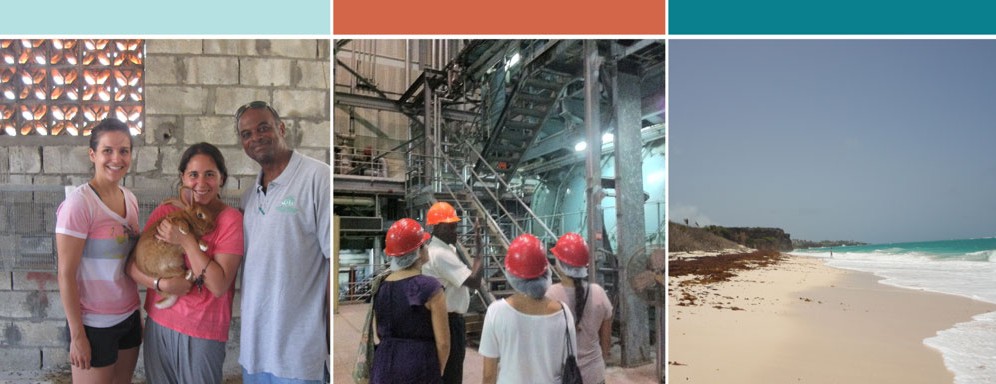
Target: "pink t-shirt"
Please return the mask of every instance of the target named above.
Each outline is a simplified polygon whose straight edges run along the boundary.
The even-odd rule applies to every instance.
[[[175,331],[194,337],[224,342],[228,340],[232,306],[235,290],[234,281],[226,293],[217,298],[207,289],[194,287],[185,295],[180,297],[176,304],[169,308],[159,309],[153,306],[160,296],[152,289],[147,289],[146,294],[145,308],[149,316],[159,324]],[[243,230],[243,215],[236,209],[228,206],[218,217],[215,229],[200,240],[209,247],[205,255],[213,259],[216,254],[237,255],[240,259],[244,253]],[[158,207],[152,212],[146,224],[147,227],[152,226],[155,222],[169,213],[181,209],[172,205],[166,204]],[[194,271],[195,276],[201,271]],[[186,264],[190,268],[189,259]]]
[[[138,228],[138,203],[132,192],[120,186],[125,200],[126,214],[123,218],[106,206],[87,184],[83,184],[69,193],[57,210],[56,233],[86,240],[76,276],[83,324],[92,327],[107,328],[122,322],[138,308],[140,303],[136,284],[125,272],[127,258],[137,240]]]
[[[577,329],[577,361],[582,373],[583,381],[587,383],[600,383],[605,381],[605,363],[602,356],[602,350],[599,341],[599,332],[602,322],[612,318],[613,308],[611,302],[603,288],[597,284],[589,284],[588,299],[579,325]],[[545,297],[567,303],[572,310],[576,309],[575,287],[568,288],[559,283],[549,287]]]

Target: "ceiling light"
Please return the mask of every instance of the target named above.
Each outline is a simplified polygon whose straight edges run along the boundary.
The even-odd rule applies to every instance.
[[[507,64],[506,63],[506,68],[508,68],[514,65],[519,62],[520,58],[521,58],[519,53],[515,53],[509,60]]]
[[[577,152],[583,151],[586,149],[587,145],[585,141],[579,141],[574,147],[575,151],[579,151]]]

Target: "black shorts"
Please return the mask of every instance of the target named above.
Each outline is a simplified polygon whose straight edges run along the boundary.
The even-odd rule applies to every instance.
[[[83,326],[91,347],[91,367],[103,367],[112,365],[117,362],[119,350],[139,347],[142,340],[142,330],[140,314],[138,309],[123,322],[107,328],[102,328]]]

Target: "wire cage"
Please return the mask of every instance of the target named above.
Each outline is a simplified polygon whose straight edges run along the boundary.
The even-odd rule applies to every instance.
[[[29,271],[52,272],[56,271],[57,259],[55,240],[56,213],[59,206],[64,200],[67,190],[71,190],[72,186],[50,185],[22,185],[5,183],[0,185],[0,236],[0,271]],[[176,184],[172,183],[164,183],[160,186],[135,188],[128,188],[135,194],[139,204],[139,224],[142,228],[153,210],[164,200],[177,194]],[[241,190],[224,189],[221,193],[221,198],[226,204],[238,208],[241,200]]]

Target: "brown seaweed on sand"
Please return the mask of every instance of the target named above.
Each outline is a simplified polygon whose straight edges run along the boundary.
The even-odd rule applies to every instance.
[[[709,295],[708,291],[700,289],[716,283],[727,281],[736,276],[738,271],[748,270],[765,267],[777,263],[783,259],[782,253],[774,250],[758,250],[752,252],[688,258],[677,258],[669,260],[668,267],[668,274],[672,281],[678,281],[676,278],[686,276],[694,276],[692,278],[680,280],[677,285],[680,290],[677,305],[682,306],[694,306],[704,304],[705,297]],[[744,310],[740,308],[729,307],[729,309]]]

